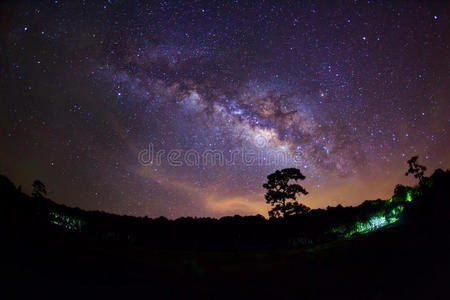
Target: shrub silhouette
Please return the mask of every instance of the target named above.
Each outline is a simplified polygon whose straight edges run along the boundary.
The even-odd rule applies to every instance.
[[[47,192],[45,184],[44,184],[40,181],[39,180],[35,180],[32,185],[33,189],[32,195],[36,198],[41,198],[45,195],[47,195]]]

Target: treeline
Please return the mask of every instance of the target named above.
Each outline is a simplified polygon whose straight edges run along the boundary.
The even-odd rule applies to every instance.
[[[73,235],[123,243],[140,245],[157,249],[257,249],[280,247],[294,247],[346,238],[365,233],[390,225],[412,222],[440,228],[448,228],[449,217],[444,217],[449,210],[448,187],[450,183],[450,172],[437,169],[431,177],[424,177],[416,187],[396,186],[392,199],[367,201],[356,207],[344,207],[340,205],[323,209],[312,209],[309,213],[282,218],[273,218],[267,219],[260,215],[254,216],[229,216],[218,219],[210,218],[196,218],[186,217],[170,220],[164,217],[155,218],[123,216],[96,211],[87,211],[58,204],[45,197],[45,193],[37,192],[32,197],[25,194],[5,176],[0,176],[0,192],[2,196],[0,217],[4,228],[12,234],[49,235],[53,232],[74,232]],[[41,192],[45,190],[40,186]]]

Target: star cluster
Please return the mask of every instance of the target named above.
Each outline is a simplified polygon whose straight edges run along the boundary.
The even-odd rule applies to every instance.
[[[450,128],[449,73],[449,4],[416,1],[407,3],[356,1],[346,3],[293,1],[164,1],[149,3],[141,1],[60,1],[21,3],[12,1],[2,4],[1,80],[0,172],[27,186],[36,177],[48,185],[51,197],[63,204],[123,214],[175,217],[266,213],[262,184],[269,173],[284,167],[298,167],[306,177],[305,187],[311,193],[300,201],[312,207],[342,204],[355,205],[366,199],[390,196],[395,184],[409,182],[404,178],[405,160],[416,154],[430,169],[449,166],[450,161],[448,132]],[[199,153],[207,151],[224,154],[227,163],[169,164],[166,157],[159,163],[142,164],[138,155],[150,145],[155,152]],[[233,153],[259,153],[256,160],[233,159]],[[274,153],[291,160],[273,160]]]

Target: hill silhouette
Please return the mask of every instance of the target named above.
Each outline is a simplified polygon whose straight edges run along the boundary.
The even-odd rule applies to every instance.
[[[53,291],[60,294],[80,295],[118,297],[122,295],[155,295],[167,297],[228,298],[280,297],[285,298],[349,298],[426,298],[443,293],[445,280],[448,276],[449,206],[447,192],[450,181],[450,171],[438,169],[429,177],[424,177],[415,187],[397,186],[391,199],[367,201],[356,207],[339,206],[312,210],[305,214],[267,219],[262,216],[234,216],[219,218],[180,218],[172,221],[162,217],[154,219],[122,216],[95,211],[87,211],[58,204],[45,197],[45,186],[39,185],[40,193],[34,193],[32,197],[25,194],[6,177],[0,177],[2,239],[5,243],[2,249],[3,281],[15,296],[23,296],[32,290]]]

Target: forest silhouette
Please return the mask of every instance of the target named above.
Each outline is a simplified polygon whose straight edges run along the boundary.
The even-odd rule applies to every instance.
[[[59,204],[47,198],[46,186],[40,180],[35,180],[31,197],[25,194],[5,176],[0,176],[0,188],[3,195],[2,207],[3,221],[16,228],[25,229],[40,226],[44,229],[58,227],[63,230],[98,237],[102,239],[129,242],[158,248],[215,249],[291,247],[301,245],[327,242],[373,231],[386,226],[402,224],[406,219],[418,215],[433,222],[441,220],[433,215],[448,210],[448,203],[445,199],[446,183],[450,182],[450,172],[437,169],[430,178],[424,176],[425,167],[418,164],[418,157],[413,157],[408,161],[409,169],[405,175],[411,174],[420,181],[413,187],[397,185],[391,198],[387,200],[367,200],[356,206],[345,207],[341,206],[311,209],[297,201],[297,194],[308,195],[307,191],[297,182],[306,178],[298,169],[290,168],[277,171],[267,176],[267,182],[262,186],[268,190],[265,196],[266,202],[272,206],[268,220],[261,215],[251,216],[228,216],[218,219],[206,217],[201,218],[183,217],[173,220],[162,217],[152,219],[147,217],[121,216],[99,211],[88,211]]]
[[[115,283],[125,289],[133,282],[141,288],[151,286],[157,294],[181,293],[179,289],[169,292],[172,280],[192,294],[201,291],[207,299],[226,280],[238,290],[238,295],[225,293],[215,298],[246,298],[268,293],[280,294],[289,297],[298,293],[296,284],[302,287],[302,294],[311,297],[346,295],[351,290],[353,294],[363,297],[368,286],[365,280],[351,277],[357,272],[369,281],[377,282],[382,295],[418,296],[439,291],[440,280],[448,266],[449,213],[448,188],[450,181],[450,170],[437,169],[429,178],[424,175],[426,168],[418,164],[418,158],[414,157],[408,161],[409,168],[406,175],[411,174],[420,181],[413,187],[397,185],[391,198],[386,200],[367,200],[356,206],[344,207],[340,205],[323,209],[310,209],[297,201],[296,194],[306,195],[307,191],[297,182],[306,178],[299,170],[291,168],[275,172],[269,175],[264,186],[267,190],[265,201],[273,206],[268,219],[261,216],[229,216],[218,219],[185,217],[176,219],[121,216],[98,211],[87,211],[58,204],[48,198],[46,186],[38,180],[34,181],[32,196],[28,196],[5,176],[0,177],[2,235],[6,245],[3,250],[5,268],[28,283],[39,287],[49,285],[61,275],[84,286],[101,277],[105,284]],[[16,268],[18,260],[29,267],[29,278]],[[345,286],[345,277],[358,281],[358,288]],[[408,272],[416,277],[407,279],[418,283],[413,289],[406,279]],[[324,291],[317,283],[326,281]],[[427,276],[417,274],[431,269]],[[113,275],[106,277],[104,269]],[[56,289],[62,289],[69,281]],[[301,285],[295,278],[303,280]],[[248,281],[251,285],[240,285]]]

